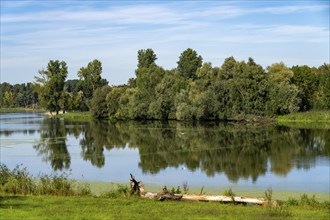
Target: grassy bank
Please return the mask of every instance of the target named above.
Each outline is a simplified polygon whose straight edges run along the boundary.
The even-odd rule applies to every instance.
[[[277,118],[277,122],[279,123],[292,122],[307,123],[311,123],[315,122],[320,123],[318,122],[330,123],[330,111],[310,111],[308,112],[292,113],[287,115],[279,116]]]
[[[309,197],[314,197],[318,201],[329,201],[330,197],[328,193],[308,192],[299,192],[285,191],[273,190],[272,198],[276,200],[280,200],[285,201],[292,198],[296,199],[300,199],[302,195],[306,195]],[[118,190],[118,186],[129,186],[129,184],[118,183],[108,182],[83,182],[81,183],[89,185],[92,194],[97,196],[101,195],[108,191]],[[260,190],[249,190],[238,188],[232,188],[233,192],[237,195],[241,196],[254,197],[264,197],[264,193],[266,189]],[[224,193],[228,188],[204,187],[203,188],[203,193],[211,195],[224,195]],[[144,188],[148,191],[153,192],[160,192],[163,186],[158,185],[154,185],[144,184]],[[195,187],[189,187],[188,193],[198,194],[201,192],[201,188]],[[168,189],[176,188],[178,186],[168,186]],[[181,190],[183,189],[183,186],[180,186]]]
[[[275,207],[269,207],[234,205],[224,204],[212,202],[173,202],[169,201],[165,202],[161,202],[153,200],[147,200],[134,197],[120,197],[114,198],[85,196],[81,197],[73,196],[23,196],[1,195],[0,198],[1,205],[0,206],[1,219],[320,219],[329,219],[329,204],[323,203],[314,204],[310,203],[301,203],[294,201],[288,202]]]
[[[92,117],[90,113],[88,112],[67,112],[64,114],[54,115],[54,117],[67,119],[70,120],[80,120],[85,121],[92,120]]]
[[[25,169],[18,166],[14,170],[10,170],[4,165],[0,165],[0,207],[1,219],[137,219],[251,219],[329,219],[330,201],[320,202],[314,197],[303,195],[298,199],[291,198],[286,201],[279,201],[276,206],[248,206],[210,202],[173,202],[169,201],[165,202],[161,202],[156,200],[142,199],[136,196],[130,196],[129,190],[128,186],[112,184],[112,188],[97,195],[93,194],[88,185],[79,183],[68,179],[64,176],[52,176],[42,175],[37,179],[33,179]]]

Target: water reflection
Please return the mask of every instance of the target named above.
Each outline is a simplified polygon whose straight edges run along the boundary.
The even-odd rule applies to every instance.
[[[44,120],[41,124],[40,136],[40,140],[38,144],[34,145],[33,148],[37,151],[39,156],[42,156],[44,161],[50,161],[51,165],[54,170],[62,170],[63,168],[68,169],[70,166],[71,160],[69,152],[67,148],[66,141],[66,137],[67,133],[65,128],[65,124],[63,120],[57,119],[50,119]]]
[[[80,122],[75,122],[56,119],[44,119],[41,125],[40,136],[40,143],[34,146],[35,150],[42,156],[44,160],[50,161],[54,170],[68,169],[70,165],[70,156],[66,144],[67,136],[72,135],[77,138],[81,147],[81,157],[96,167],[103,167],[108,159],[105,158],[104,151],[109,151],[114,148],[138,148],[140,156],[140,169],[145,173],[155,174],[169,167],[181,167],[193,171],[199,168],[209,176],[213,176],[218,173],[224,173],[230,181],[236,182],[240,179],[252,179],[254,183],[260,175],[264,175],[269,167],[270,171],[278,175],[286,176],[294,167],[306,169],[314,166],[318,156],[330,157],[330,136],[329,129],[300,129],[281,126],[260,126],[213,123],[204,124],[200,123],[191,124],[187,123],[170,122],[166,123],[160,122],[122,122],[114,124],[102,121]]]

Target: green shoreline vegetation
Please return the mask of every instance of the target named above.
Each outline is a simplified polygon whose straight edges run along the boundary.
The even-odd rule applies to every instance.
[[[306,65],[288,67],[282,62],[273,64],[265,68],[255,62],[251,57],[246,61],[238,61],[233,57],[226,58],[221,66],[214,66],[209,62],[203,62],[203,57],[190,47],[180,54],[175,68],[168,70],[156,64],[157,56],[151,48],[138,50],[137,57],[137,67],[134,78],[130,78],[125,85],[110,86],[108,81],[102,77],[102,63],[96,59],[81,67],[77,73],[78,79],[66,80],[68,73],[68,67],[65,61],[53,60],[49,61],[46,68],[41,68],[35,78],[35,82],[11,85],[5,82],[0,84],[0,108],[7,107],[21,107],[42,108],[57,115],[61,112],[89,112],[94,119],[126,120],[168,120],[191,121],[254,121],[277,118],[278,121],[323,121],[322,115],[312,112],[317,111],[330,111],[330,64],[325,63],[317,67],[310,67]],[[63,116],[76,119],[88,117],[79,113]],[[308,111],[312,111],[311,115],[304,115]],[[329,117],[325,115],[327,123]]]
[[[92,194],[90,186],[85,183],[81,184],[69,179],[65,176],[52,176],[42,175],[37,179],[33,179],[25,169],[18,166],[11,171],[4,165],[0,165],[0,202],[1,218],[6,219],[18,219],[22,218],[29,219],[129,219],[133,218],[150,219],[217,219],[221,218],[232,219],[298,219],[306,218],[315,219],[329,219],[330,201],[318,201],[315,197],[304,194],[298,199],[290,198],[286,201],[278,201],[276,205],[266,205],[265,207],[240,205],[211,202],[161,202],[154,200],[141,199],[136,196],[130,196],[129,189],[127,185],[113,185],[112,189],[98,195]],[[271,191],[266,190],[264,195],[265,199],[273,200]]]
[[[330,111],[310,111],[308,112],[304,112],[292,113],[287,115],[279,116],[277,117],[277,121],[278,123],[293,122],[300,122],[304,123],[315,122],[321,122],[330,123]]]

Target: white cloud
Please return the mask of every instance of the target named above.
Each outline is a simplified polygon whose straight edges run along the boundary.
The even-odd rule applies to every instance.
[[[124,83],[132,76],[136,67],[136,54],[138,49],[145,48],[153,48],[159,56],[158,63],[166,68],[174,68],[181,52],[188,47],[204,52],[205,57],[212,57],[210,61],[231,55],[237,56],[246,55],[245,51],[261,51],[261,48],[266,48],[271,44],[275,44],[279,48],[283,47],[283,51],[294,51],[293,48],[288,47],[288,43],[298,44],[302,47],[313,48],[314,44],[324,45],[324,49],[329,47],[329,26],[315,25],[307,21],[294,23],[289,19],[293,12],[302,16],[304,12],[315,13],[329,8],[329,5],[307,5],[264,7],[251,7],[250,5],[227,2],[180,2],[122,5],[97,8],[80,1],[79,7],[66,2],[67,6],[63,9],[48,7],[42,7],[43,10],[26,11],[21,13],[11,13],[10,9],[15,7],[23,9],[30,4],[37,5],[38,2],[33,1],[28,4],[7,4],[1,15],[1,70],[2,78],[9,81],[11,72],[18,72],[17,64],[24,65],[19,71],[26,69],[30,73],[46,65],[49,59],[61,59],[67,61],[72,77],[76,76],[76,71],[82,66],[86,66],[89,61],[96,58],[102,61],[105,73],[110,77],[109,82]],[[280,23],[272,22],[265,22],[259,18],[271,16],[273,14],[280,14],[289,18],[284,22]],[[263,59],[276,56],[283,56],[281,60],[290,59],[294,61],[294,57],[285,57],[285,53],[279,54],[274,53]],[[330,56],[324,56],[324,52],[314,53],[319,55],[315,60],[325,60]],[[254,56],[265,57],[264,52],[260,55],[256,52]],[[23,76],[18,78],[25,81],[23,73],[16,73]],[[290,52],[290,56],[295,56],[294,52]],[[165,61],[159,58],[164,57]],[[215,63],[220,64],[220,60]]]

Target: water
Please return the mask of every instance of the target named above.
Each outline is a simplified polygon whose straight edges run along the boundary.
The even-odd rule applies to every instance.
[[[182,185],[185,181],[192,187],[200,187],[239,188],[249,190],[264,190],[270,187],[274,190],[329,193],[330,177],[330,132],[328,128],[311,129],[293,128],[271,125],[260,126],[214,123],[144,122],[122,122],[115,124],[99,121],[81,122],[47,118],[41,114],[29,113],[0,113],[1,162],[12,169],[18,164],[23,164],[35,178],[40,174],[63,173],[69,174],[71,178],[86,181],[129,182],[129,173],[133,173],[137,178],[148,184],[175,186]]]

